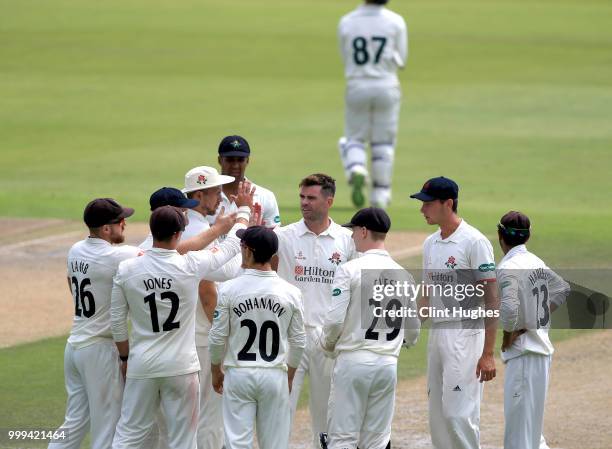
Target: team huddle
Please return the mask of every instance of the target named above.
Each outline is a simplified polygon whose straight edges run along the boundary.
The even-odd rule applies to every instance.
[[[336,191],[335,179],[319,172],[305,177],[299,182],[300,221],[282,226],[275,194],[245,177],[252,149],[242,136],[226,136],[217,149],[220,171],[208,165],[187,170],[182,190],[165,186],[150,195],[150,234],[138,247],[123,245],[126,220],[135,212],[109,198],[96,198],[85,207],[83,218],[90,235],[70,248],[67,264],[68,284],[74,300],[74,318],[64,357],[65,384],[68,397],[64,424],[68,438],[51,442],[49,449],[78,448],[89,431],[92,449],[245,449],[253,447],[255,435],[260,449],[287,449],[302,385],[308,376],[312,447],[335,449],[390,449],[399,352],[416,344],[427,311],[478,308],[498,313],[490,315],[432,315],[428,346],[428,394],[431,441],[436,449],[479,449],[480,405],[484,383],[496,378],[494,351],[498,322],[503,326],[502,358],[505,364],[505,449],[546,449],[542,427],[552,348],[549,338],[550,315],[565,299],[570,287],[524,246],[530,236],[530,218],[519,212],[507,212],[497,225],[498,241],[505,255],[497,268],[490,240],[458,215],[458,185],[444,176],[428,180],[412,197],[422,202],[421,212],[427,223],[440,228],[424,241],[422,281],[423,285],[473,285],[481,295],[424,294],[412,301],[391,300],[387,305],[416,312],[405,318],[375,319],[371,287],[418,282],[389,255],[385,243],[392,222],[385,210],[391,200],[391,182],[401,93],[396,72],[406,64],[408,32],[403,18],[383,7],[387,0],[365,0],[364,4],[342,18],[337,31],[347,79],[345,131],[338,147],[354,205],[359,209],[348,223],[340,225],[329,217]],[[364,208],[366,185],[371,185],[370,207]],[[371,173],[367,171],[366,146],[371,148]]]

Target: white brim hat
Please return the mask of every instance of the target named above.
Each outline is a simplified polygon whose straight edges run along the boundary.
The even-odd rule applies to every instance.
[[[185,186],[182,190],[183,193],[187,193],[195,191],[202,190],[234,182],[235,178],[231,176],[221,175],[215,168],[206,166],[199,166],[188,171],[185,176]]]

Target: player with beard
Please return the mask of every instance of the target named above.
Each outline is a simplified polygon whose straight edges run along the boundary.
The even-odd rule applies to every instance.
[[[68,438],[51,442],[49,449],[79,448],[88,431],[91,430],[91,449],[110,448],[120,414],[124,382],[121,374],[119,355],[114,343],[111,332],[110,307],[113,278],[121,261],[137,256],[142,250],[132,246],[114,246],[124,242],[125,219],[134,213],[134,209],[123,207],[111,198],[99,198],[89,202],[84,211],[84,221],[89,230],[89,236],[73,245],[68,254],[67,266],[68,272],[68,284],[74,299],[74,316],[72,328],[66,345],[64,357],[65,384],[67,396],[65,420],[61,427]]]
[[[327,413],[333,364],[333,360],[327,357],[317,343],[324,321],[325,315],[330,308],[335,271],[339,265],[355,257],[356,252],[350,231],[334,222],[329,215],[329,211],[333,204],[336,186],[333,178],[324,174],[313,174],[300,181],[300,207],[303,218],[298,222],[275,229],[279,239],[277,270],[281,277],[301,290],[304,304],[304,322],[307,338],[306,347],[294,379],[291,394],[291,409],[294,416],[303,381],[307,374],[310,379],[310,390],[309,401],[313,438],[313,447],[318,447],[319,434],[325,432],[327,427]]]

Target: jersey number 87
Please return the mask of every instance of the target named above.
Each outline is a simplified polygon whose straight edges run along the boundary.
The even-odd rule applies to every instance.
[[[370,60],[370,54],[368,50],[368,43],[367,38],[360,36],[354,38],[352,42],[353,52],[353,59],[356,65],[366,65]],[[387,41],[387,38],[383,36],[373,36],[371,39],[373,45],[377,43],[378,47],[375,52],[373,63],[375,64],[379,63],[382,54]]]

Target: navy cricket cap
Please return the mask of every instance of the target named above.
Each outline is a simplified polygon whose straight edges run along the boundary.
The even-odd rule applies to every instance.
[[[429,180],[424,184],[420,192],[410,195],[410,198],[417,199],[426,202],[437,200],[458,199],[459,186],[451,179],[443,177],[437,177]]]
[[[350,222],[342,225],[344,227],[364,227],[371,231],[382,233],[387,233],[391,226],[391,221],[389,216],[383,209],[375,207],[370,207],[359,210],[351,219]]]
[[[231,135],[223,138],[219,145],[218,152],[219,156],[226,157],[249,157],[250,153],[250,148],[248,142],[243,137],[236,135]]]
[[[86,225],[90,228],[97,228],[105,225],[118,223],[123,219],[131,216],[134,212],[134,208],[126,208],[121,206],[113,198],[97,198],[88,203],[84,210],[83,218]]]
[[[193,208],[199,205],[198,201],[194,199],[189,199],[178,189],[170,187],[164,187],[154,192],[150,198],[150,202],[151,212],[162,206],[170,206],[186,208]]]
[[[278,250],[278,238],[275,232],[263,226],[253,226],[248,228],[239,230],[235,233],[241,240],[242,243],[263,259],[270,259]]]

